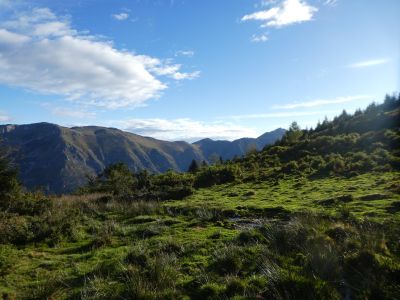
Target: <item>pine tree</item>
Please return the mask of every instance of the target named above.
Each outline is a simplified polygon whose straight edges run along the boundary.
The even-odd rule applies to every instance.
[[[15,197],[19,192],[20,188],[17,177],[18,173],[16,169],[11,166],[9,162],[5,157],[0,154],[0,204],[4,201],[10,200],[10,199]]]
[[[298,141],[303,134],[303,133],[300,128],[300,127],[297,122],[292,122],[289,129],[286,133],[284,139],[289,143],[294,143]]]
[[[188,172],[191,173],[195,173],[199,171],[200,167],[197,161],[193,159],[190,165],[189,164]]]

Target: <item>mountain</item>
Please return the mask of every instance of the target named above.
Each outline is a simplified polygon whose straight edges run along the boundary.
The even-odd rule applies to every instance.
[[[43,187],[46,191],[58,193],[69,192],[86,183],[88,175],[98,174],[107,166],[113,163],[120,162],[127,164],[132,171],[136,171],[145,169],[153,173],[165,172],[170,169],[177,171],[186,171],[192,159],[209,161],[214,154],[226,159],[231,158],[236,155],[241,156],[254,145],[259,149],[279,139],[284,133],[283,129],[276,130],[271,133],[267,133],[256,139],[242,139],[231,142],[225,141],[214,141],[207,139],[191,144],[184,142],[173,142],[163,141],[126,132],[113,128],[108,128],[93,126],[68,128],[48,123],[38,123],[25,125],[0,125],[0,140],[9,151],[8,155],[18,167],[22,183],[28,188]]]
[[[227,141],[216,141],[209,139],[203,139],[199,141],[194,143],[194,145],[197,145],[205,156],[209,159],[212,159],[213,156],[220,157],[224,159],[231,159],[236,156],[242,156],[252,149],[261,150],[267,145],[273,144],[273,143],[281,138],[285,134],[285,129],[279,128],[273,131],[265,133],[257,138],[242,138],[231,142]]]

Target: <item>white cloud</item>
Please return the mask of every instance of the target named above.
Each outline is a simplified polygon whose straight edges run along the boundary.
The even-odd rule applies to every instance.
[[[194,51],[190,50],[179,50],[181,51],[177,51],[175,54],[175,56],[180,56],[193,57],[195,53]]]
[[[261,42],[265,42],[268,41],[268,36],[266,34],[256,35],[258,34],[253,34],[252,38],[251,36],[251,41],[257,43]]]
[[[4,47],[5,46],[9,45],[10,46],[14,46],[16,45],[25,43],[29,41],[30,39],[29,37],[19,34],[11,32],[7,30],[3,29],[0,28],[0,45]]]
[[[241,21],[250,21],[248,20],[262,21],[263,23],[262,27],[281,27],[293,24],[298,23],[304,22],[312,20],[313,15],[319,10],[317,8],[310,5],[308,5],[306,1],[298,0],[284,0],[280,5],[272,7],[266,10],[257,11],[257,12],[243,16]]]
[[[366,100],[374,98],[372,96],[364,95],[355,95],[357,96],[336,97],[338,98],[330,99],[320,99],[303,102],[280,105],[275,106],[274,108],[279,109],[286,109],[307,108],[316,107],[320,106],[350,102],[361,100]]]
[[[129,18],[129,14],[124,12],[121,13],[115,14],[112,15],[112,17],[116,20],[120,21],[127,20]]]
[[[204,138],[209,138],[227,140],[232,140],[243,137],[255,137],[259,135],[252,129],[243,127],[235,124],[217,122],[207,123],[193,120],[186,118],[169,120],[165,119],[134,119],[110,122],[110,125],[144,136],[150,136],[157,139],[174,141],[179,140],[183,140],[191,142]]]
[[[46,8],[35,9],[29,14],[21,14],[16,18],[0,24],[0,83],[25,88],[42,93],[62,95],[70,100],[90,105],[106,107],[112,109],[124,107],[134,107],[142,104],[150,99],[159,97],[162,91],[167,88],[167,83],[159,77],[167,77],[175,80],[192,79],[198,76],[199,72],[187,73],[181,72],[181,65],[173,64],[171,60],[163,60],[145,55],[139,55],[131,52],[118,50],[110,41],[105,41],[90,35],[74,30],[66,18],[59,18]]]
[[[71,29],[68,24],[62,22],[56,21],[52,22],[48,22],[36,25],[34,30],[33,33],[34,35],[43,37],[50,36],[61,36],[72,35],[76,34],[76,31]]]
[[[362,61],[354,63],[351,64],[346,67],[350,68],[362,68],[374,66],[385,64],[389,61],[389,60],[385,58],[383,59],[375,59]]]

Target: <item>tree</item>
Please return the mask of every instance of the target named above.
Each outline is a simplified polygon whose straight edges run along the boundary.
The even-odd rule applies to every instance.
[[[6,203],[11,199],[13,199],[17,196],[20,191],[20,187],[17,176],[18,174],[17,170],[11,166],[8,160],[4,156],[0,154],[0,205]]]
[[[383,106],[384,106],[385,109],[390,110],[395,109],[398,104],[395,102],[400,100],[397,100],[396,101],[396,96],[394,93],[392,96],[388,94],[385,97]],[[399,99],[400,99],[400,93],[399,95]]]
[[[115,195],[126,195],[130,194],[133,188],[135,182],[135,178],[134,178],[132,173],[127,166],[123,163],[116,163],[108,166],[100,176],[104,178],[105,189],[112,192]]]
[[[297,142],[303,134],[298,123],[294,121],[291,124],[288,131],[286,132],[285,137],[284,139],[289,143],[291,144]]]
[[[194,158],[189,166],[188,171],[190,173],[197,173],[199,171],[200,167],[198,163]]]
[[[152,184],[152,177],[150,173],[145,169],[135,174],[136,182],[136,186],[138,190],[142,190],[144,189],[148,190],[151,188]]]

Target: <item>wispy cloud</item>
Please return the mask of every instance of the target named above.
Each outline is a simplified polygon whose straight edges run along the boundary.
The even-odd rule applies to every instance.
[[[374,97],[367,95],[358,95],[354,96],[351,96],[339,97],[332,99],[320,99],[303,102],[298,102],[287,104],[274,106],[275,109],[288,109],[305,108],[309,108],[328,105],[335,104],[337,104],[349,102],[372,99]]]
[[[258,7],[265,7],[270,6],[277,3],[280,0],[261,0],[260,3],[255,5],[256,9]]]
[[[238,120],[255,119],[260,119],[281,118],[291,118],[298,117],[326,115],[328,114],[337,113],[341,111],[339,110],[325,110],[323,111],[317,111],[295,112],[281,112],[269,113],[251,114],[237,115],[227,116],[223,118]]]
[[[263,22],[262,27],[281,27],[304,22],[312,20],[313,15],[319,10],[317,8],[310,5],[305,1],[299,0],[284,0],[278,5],[265,10],[258,11],[251,14],[246,15],[242,17],[241,21],[248,21],[252,20]]]
[[[0,73],[0,83],[24,88],[46,94],[54,94],[61,95],[73,101],[90,105],[110,108],[133,107],[142,105],[150,99],[159,97],[168,86],[168,80],[177,80],[192,79],[198,77],[200,73],[196,72],[187,73],[182,71],[182,66],[174,63],[169,59],[161,59],[145,55],[138,54],[115,48],[112,42],[73,29],[68,18],[59,17],[47,8],[36,8],[29,12],[19,12],[16,17],[0,24],[0,52],[1,56]]]
[[[336,6],[338,1],[339,0],[325,0],[324,3],[324,5],[331,6]]]
[[[385,64],[389,62],[389,59],[385,58],[380,58],[382,59],[373,59],[369,60],[361,61],[347,65],[349,66],[346,67],[351,68],[363,68],[375,66]]]
[[[129,18],[129,14],[125,12],[120,12],[122,13],[114,14],[110,15],[116,20],[121,21],[127,20]]]
[[[193,71],[195,72],[187,73],[176,72],[171,76],[176,80],[191,80],[195,79],[199,77],[201,73],[200,71]]]
[[[267,34],[263,34],[257,35],[258,34],[253,34],[251,38],[251,41],[255,43],[264,42],[268,41],[268,37]]]
[[[62,117],[66,117],[78,119],[88,119],[95,118],[97,114],[93,112],[89,112],[81,109],[74,109],[63,107],[55,107],[51,108],[51,113],[54,115]]]
[[[118,121],[112,121],[107,125],[117,127],[127,131],[146,136],[150,136],[158,139],[175,141],[176,140],[184,140],[190,142],[196,141],[203,138],[208,138],[228,140],[232,140],[243,137],[254,137],[259,135],[253,129],[244,127],[228,122],[212,122],[208,123],[185,118],[180,119],[174,119],[170,120],[166,119],[133,119]]]
[[[175,54],[175,56],[180,56],[193,57],[195,54],[196,53],[192,50],[179,50],[181,51],[177,51]]]

